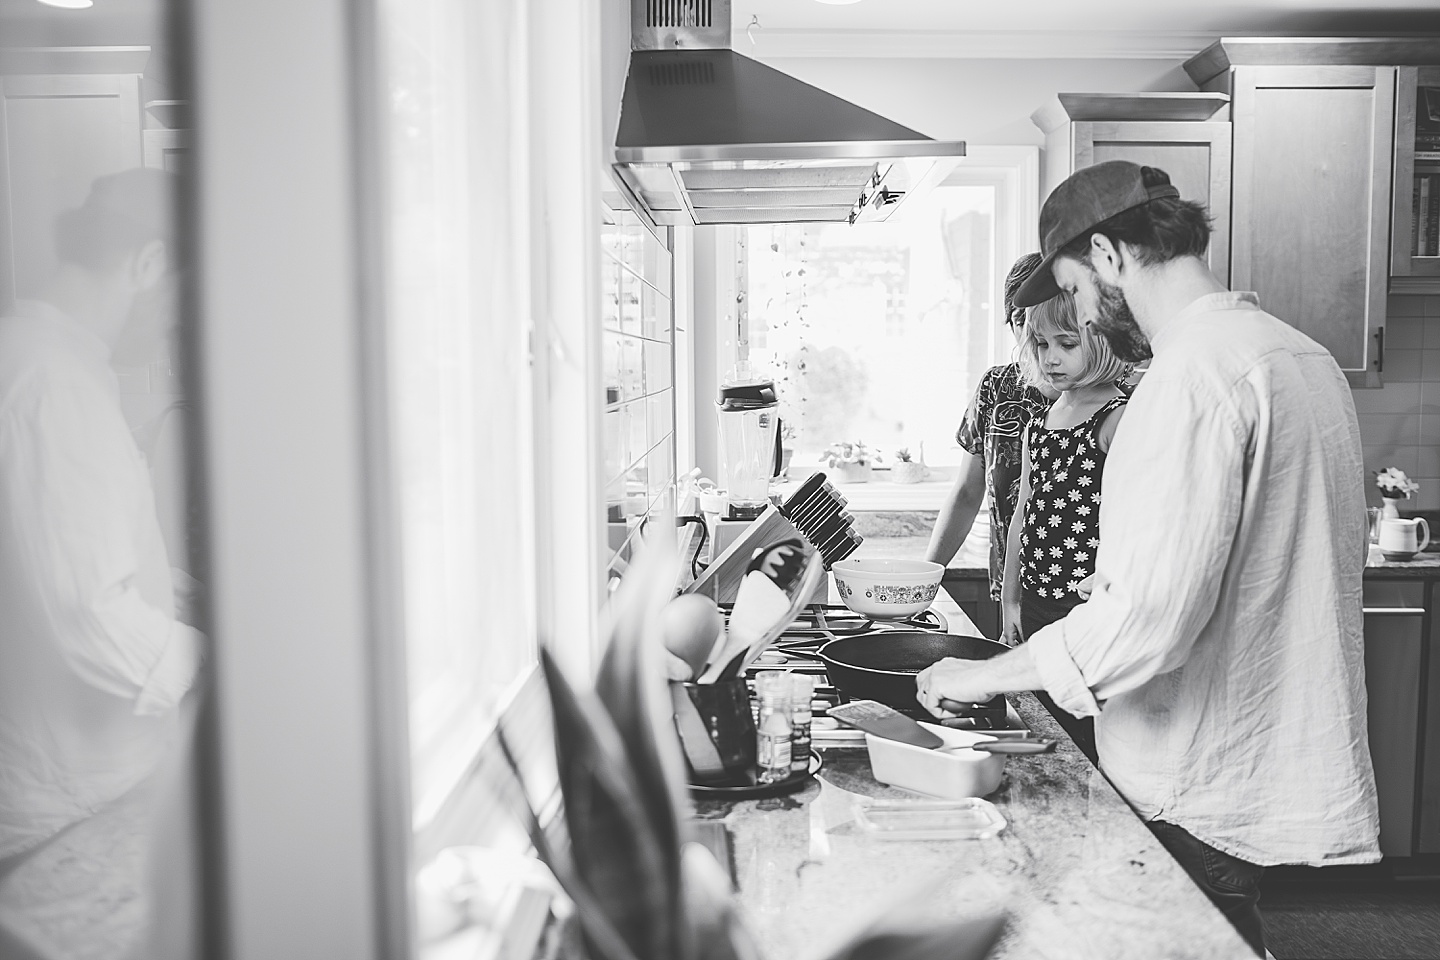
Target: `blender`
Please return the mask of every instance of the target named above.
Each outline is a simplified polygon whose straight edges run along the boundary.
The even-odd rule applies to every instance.
[[[769,482],[777,473],[780,454],[779,437],[778,398],[773,380],[751,376],[747,364],[740,364],[722,384],[717,401],[720,456],[720,483],[728,502],[723,519],[752,520],[760,516],[769,502]]]

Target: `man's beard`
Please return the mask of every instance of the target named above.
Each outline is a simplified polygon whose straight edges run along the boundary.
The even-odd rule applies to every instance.
[[[1150,359],[1153,354],[1149,343],[1136,321],[1120,288],[1103,281],[1091,267],[1090,273],[1097,292],[1097,302],[1093,325],[1107,340],[1116,356],[1125,362],[1136,363]]]

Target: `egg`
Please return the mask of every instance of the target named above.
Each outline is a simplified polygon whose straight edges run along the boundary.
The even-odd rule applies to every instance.
[[[664,646],[688,666],[691,672],[687,679],[692,679],[701,673],[723,627],[723,619],[716,604],[710,598],[697,594],[683,594],[671,600],[661,611],[660,620]]]

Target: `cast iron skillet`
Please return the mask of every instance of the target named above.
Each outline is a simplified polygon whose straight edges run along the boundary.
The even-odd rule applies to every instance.
[[[984,638],[918,631],[894,631],[839,638],[826,643],[815,655],[826,664],[829,680],[846,700],[875,700],[915,717],[934,720],[916,700],[916,674],[939,660],[949,657],[972,660],[989,659],[1007,651],[1005,645]],[[1005,711],[1004,697],[996,697],[986,703],[977,705],[969,713],[979,716],[997,712],[1002,719]]]

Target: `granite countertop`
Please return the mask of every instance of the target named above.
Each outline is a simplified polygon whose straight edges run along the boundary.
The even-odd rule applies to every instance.
[[[1440,579],[1440,553],[1430,552],[1423,552],[1416,555],[1412,560],[1403,562],[1386,561],[1365,568],[1365,579]]]
[[[1440,552],[1427,552],[1418,553],[1413,560],[1404,562],[1386,561],[1365,567],[1365,579],[1440,579]],[[855,555],[860,557],[922,559],[928,544],[928,537],[883,537],[871,536],[866,539]],[[944,581],[988,580],[989,572],[986,567],[951,565],[945,570]]]
[[[1254,957],[1240,938],[1033,696],[1021,693],[1012,698],[1018,712],[1037,734],[1060,742],[1054,754],[1009,759],[1000,789],[989,797],[1009,824],[994,839],[889,841],[869,838],[853,820],[854,795],[914,799],[917,795],[874,782],[864,749],[827,749],[817,781],[788,797],[746,801],[696,801],[697,817],[724,821],[732,836],[739,899],[766,956],[800,960],[819,960],[878,917],[898,909],[928,917],[962,918],[1004,910],[1011,923],[994,957],[1132,960]]]

